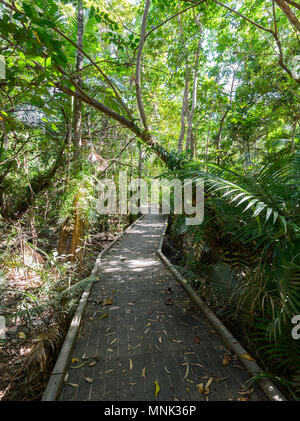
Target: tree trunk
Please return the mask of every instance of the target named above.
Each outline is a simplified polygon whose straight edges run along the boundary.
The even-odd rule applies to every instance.
[[[75,97],[74,106],[74,130],[73,147],[74,145],[73,161],[75,168],[78,169],[79,165],[80,152],[82,143],[81,135],[82,129],[82,103],[80,99]],[[82,50],[83,46],[83,11],[82,0],[78,0],[77,30],[77,44]],[[76,67],[76,73],[77,71],[76,81],[79,87],[82,88],[82,79],[80,73],[83,66],[83,55],[81,51],[77,48]]]
[[[188,70],[188,66],[186,63],[185,76],[185,85],[183,97],[181,115],[181,126],[180,135],[178,141],[178,147],[177,151],[178,153],[182,153],[183,146],[183,142],[186,129],[186,124],[185,120],[187,111],[188,103],[188,95],[189,83]]]

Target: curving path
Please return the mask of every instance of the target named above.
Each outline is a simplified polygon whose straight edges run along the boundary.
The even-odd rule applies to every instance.
[[[78,339],[75,345],[68,371],[60,398],[63,401],[195,401],[199,400],[220,401],[235,400],[245,397],[250,400],[266,400],[265,396],[257,385],[250,395],[242,393],[250,388],[245,383],[250,377],[237,359],[227,351],[221,339],[210,324],[192,303],[186,293],[158,256],[157,250],[165,219],[164,215],[146,215],[131,228],[102,258],[99,275],[100,280],[94,284],[83,318]],[[207,394],[200,393],[198,384],[205,386],[210,381]],[[159,394],[154,396],[158,383],[160,389]],[[221,364],[227,358],[228,365]]]

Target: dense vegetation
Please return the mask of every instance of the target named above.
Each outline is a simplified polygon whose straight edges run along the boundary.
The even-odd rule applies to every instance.
[[[106,1],[0,0],[0,40],[2,59],[6,64],[6,75],[0,79],[0,259],[1,293],[0,310],[7,318],[18,315],[19,324],[32,319],[40,330],[38,345],[29,354],[26,366],[38,355],[42,370],[46,369],[46,356],[60,341],[79,293],[90,282],[87,256],[93,257],[88,248],[100,233],[106,241],[130,221],[131,217],[110,217],[96,214],[97,181],[105,176],[117,178],[119,170],[127,170],[129,175],[147,179],[161,175],[171,178],[193,179],[199,177],[205,178],[205,218],[203,224],[194,227],[185,225],[183,216],[173,215],[169,238],[169,247],[176,263],[219,315],[233,330],[243,326],[243,338],[264,367],[266,375],[278,382],[293,400],[300,396],[300,342],[291,336],[293,316],[300,314],[300,149],[299,109],[300,59],[300,4],[290,0],[249,0],[245,1],[185,0]]]

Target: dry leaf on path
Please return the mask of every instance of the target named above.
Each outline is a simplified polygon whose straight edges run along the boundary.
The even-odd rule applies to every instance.
[[[132,370],[133,366],[132,360],[130,358],[129,360],[129,369]]]
[[[250,361],[256,361],[247,353],[242,353],[241,356],[243,359]]]
[[[147,378],[145,376],[145,372],[146,368],[144,367],[142,371],[142,377],[145,378]]]
[[[85,381],[89,383],[93,383],[93,379],[92,379],[88,377],[87,378],[86,376]]]
[[[155,397],[157,397],[160,391],[160,389],[159,385],[157,381],[154,381],[155,385]]]

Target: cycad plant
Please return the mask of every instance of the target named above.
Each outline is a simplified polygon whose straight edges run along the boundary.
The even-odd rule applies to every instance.
[[[300,150],[293,154],[283,151],[249,169],[237,170],[208,163],[196,163],[180,170],[169,174],[169,176],[196,181],[199,177],[205,178],[206,192],[205,209],[214,211],[216,222],[228,237],[248,247],[250,252],[259,256],[258,263],[250,268],[244,278],[239,303],[240,309],[245,316],[255,334],[255,339],[263,340],[263,350],[266,356],[280,373],[295,372],[300,366],[300,348],[296,340],[291,337],[292,326],[291,319],[296,314],[300,314],[300,166]]]

